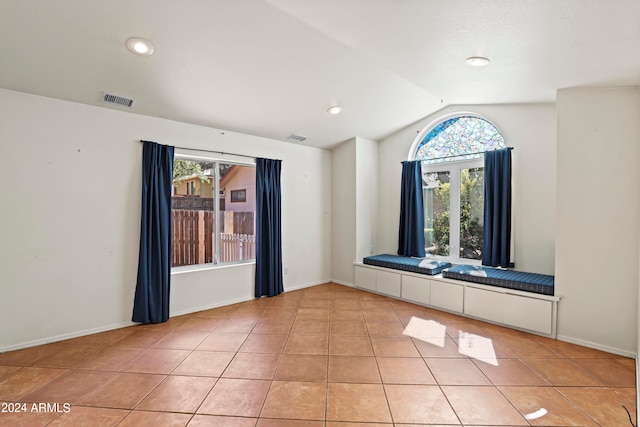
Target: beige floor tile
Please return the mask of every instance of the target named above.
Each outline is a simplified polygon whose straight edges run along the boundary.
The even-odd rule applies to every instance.
[[[229,318],[225,319],[219,323],[215,330],[216,333],[250,333],[255,326],[259,319],[251,317],[239,317],[235,318]]]
[[[420,358],[395,358],[379,357],[376,358],[379,370],[383,383],[388,384],[411,384],[434,385],[436,381],[427,366],[424,360]]]
[[[490,425],[513,426],[530,425],[527,421],[496,388],[492,387],[473,386],[469,387],[443,386],[442,389],[449,402],[462,423],[472,425]]]
[[[328,360],[327,356],[321,355],[308,355],[286,354],[281,357],[275,376],[275,380],[284,381],[314,381],[327,382],[327,372]]]
[[[325,427],[323,421],[296,420],[278,419],[264,418],[260,418],[257,423],[256,427]],[[360,427],[366,427],[365,425]]]
[[[268,318],[260,319],[252,331],[252,335],[261,334],[288,335],[292,327],[293,323],[293,319]]]
[[[55,378],[43,386],[23,397],[24,400],[31,402],[59,402],[75,404],[87,394],[93,391],[104,383],[116,372],[100,371],[70,370]]]
[[[368,330],[366,325],[364,321],[352,321],[332,320],[330,326],[330,335],[351,336],[368,336]]]
[[[375,357],[347,356],[329,356],[328,382],[347,383],[380,383],[381,381]]]
[[[158,375],[131,373],[117,373],[106,382],[82,399],[79,404],[85,406],[103,407],[129,409],[135,408],[165,377],[164,375]]]
[[[367,322],[367,327],[370,337],[405,337],[405,328],[403,324],[397,320],[393,322]]]
[[[600,386],[603,384],[593,376],[569,361],[565,359],[522,359],[522,361],[530,367],[550,384],[554,386]]]
[[[197,350],[190,353],[171,373],[175,375],[200,376],[217,377],[221,376],[224,371],[233,358],[236,353],[230,352],[224,352],[202,351]]]
[[[329,354],[332,355],[355,356],[373,356],[374,354],[370,339],[368,336],[359,337],[345,336],[340,336],[332,335],[329,339]]]
[[[635,387],[636,374],[634,369],[631,369],[614,359],[609,358],[607,359],[586,358],[584,359],[571,359],[572,362],[586,371],[603,384],[613,387]]]
[[[174,332],[167,335],[159,341],[152,347],[156,348],[190,350],[195,350],[209,334],[208,332],[196,331],[177,331],[179,332]]]
[[[413,341],[421,356],[427,358],[434,358],[438,357],[447,358],[466,358],[468,357],[458,344],[457,342],[448,337],[423,337],[421,338],[412,338]]]
[[[382,323],[386,322],[397,323],[401,323],[395,312],[392,308],[384,309],[367,309],[363,308],[363,314],[366,322]]]
[[[202,377],[168,376],[135,408],[140,410],[187,413],[194,413],[203,401],[216,382],[215,378]]]
[[[78,366],[82,368],[93,370],[119,371],[139,356],[146,349],[131,347],[110,347],[90,357]]]
[[[33,362],[32,366],[40,367],[61,368],[67,368],[76,367],[86,361],[87,359],[105,349],[105,346],[81,345],[61,345],[54,351]]]
[[[454,424],[458,422],[458,418],[439,387],[435,386],[417,385],[385,385],[386,396],[390,407],[394,423],[438,424]]]
[[[191,352],[187,350],[182,350],[162,349],[150,348],[142,353],[130,363],[123,368],[121,372],[129,372],[155,374],[168,374],[176,368]]]
[[[372,337],[371,342],[373,347],[374,353],[377,357],[420,357],[420,354],[416,348],[416,347],[411,339],[407,337]]]
[[[328,355],[328,347],[329,335],[290,335],[284,350],[284,354],[300,354],[323,355]]]
[[[136,410],[132,412],[118,424],[118,427],[141,427],[145,426],[180,427],[185,427],[192,417],[192,414],[160,412],[138,411]]]
[[[533,426],[580,426],[584,427],[597,426],[596,423],[554,389],[550,387],[499,387],[501,391],[525,417]]]
[[[0,401],[11,402],[21,401],[22,398],[47,384],[68,371],[61,369],[29,367],[23,367],[7,376],[4,380],[0,382]]]
[[[260,413],[271,383],[271,381],[221,378],[212,389],[208,396],[197,411],[198,414],[222,415],[228,416],[257,417]]]
[[[556,389],[569,400],[597,422],[601,426],[625,426],[629,425],[629,416],[622,405],[626,407],[634,421],[636,420],[636,410],[634,402],[625,399],[613,390],[608,388],[582,387],[560,387]]]
[[[222,377],[227,378],[262,379],[269,380],[273,379],[277,367],[280,359],[280,354],[237,353],[222,375]]]
[[[325,412],[326,388],[326,383],[322,382],[303,382],[281,381],[274,381],[272,385],[261,413],[261,417],[303,420],[324,420]]]
[[[240,417],[214,416],[206,415],[195,415],[189,423],[188,427],[210,427],[214,426],[217,427],[255,427],[258,418]]]
[[[248,336],[248,337],[238,352],[255,353],[282,353],[287,341],[288,335],[259,334],[253,333]]]
[[[474,363],[490,380],[493,384],[498,385],[529,386],[544,386],[549,384],[532,370],[517,359],[484,360],[475,360]]]
[[[392,420],[384,390],[382,385],[374,384],[360,384],[328,383],[326,421],[376,422],[389,423],[393,421]]]
[[[434,358],[425,359],[427,364],[438,384],[443,385],[491,385],[490,381],[476,365],[470,359],[456,359]]]
[[[203,350],[223,352],[237,352],[247,338],[249,334],[235,333],[219,333],[214,331],[198,346],[197,350]]]
[[[105,408],[79,407],[72,407],[70,412],[63,414],[48,425],[53,427],[70,426],[115,426],[128,415],[129,411],[125,410]]]

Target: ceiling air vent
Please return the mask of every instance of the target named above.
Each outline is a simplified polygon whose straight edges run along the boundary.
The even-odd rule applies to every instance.
[[[103,91],[102,100],[104,102],[120,105],[131,108],[134,105],[135,101],[134,99],[128,98],[107,93]]]
[[[293,133],[286,139],[296,140],[301,142],[307,139],[307,137]]]

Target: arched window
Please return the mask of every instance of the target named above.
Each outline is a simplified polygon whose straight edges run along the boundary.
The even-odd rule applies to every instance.
[[[495,126],[483,118],[473,115],[459,115],[438,122],[434,125],[425,129],[419,138],[413,154],[413,159],[422,161],[423,195],[425,214],[425,249],[428,254],[443,257],[454,262],[465,262],[482,259],[484,208],[484,167],[483,152],[506,147],[503,137]]]

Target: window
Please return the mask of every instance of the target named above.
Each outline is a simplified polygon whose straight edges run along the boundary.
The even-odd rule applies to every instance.
[[[464,115],[447,119],[428,129],[419,142],[414,155],[415,160],[422,160],[423,190],[425,229],[425,249],[428,254],[444,257],[453,262],[465,262],[482,259],[484,204],[484,171],[483,152],[506,147],[503,137],[493,124],[477,116]]]
[[[255,259],[255,166],[243,165],[177,155],[174,162],[172,210],[172,234],[173,244],[172,267],[193,265],[231,263]],[[224,191],[229,187],[242,187],[243,203],[232,205],[234,191]],[[231,200],[226,200],[229,194]]]
[[[231,193],[231,202],[234,203],[242,202],[246,202],[246,189],[241,189],[243,190],[232,190]]]

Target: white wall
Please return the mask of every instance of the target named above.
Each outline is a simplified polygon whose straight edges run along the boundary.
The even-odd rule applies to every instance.
[[[349,284],[354,284],[354,269],[353,264],[355,260],[356,248],[356,137],[336,146],[331,152],[331,184],[332,228],[331,232],[332,240],[332,280],[338,283]]]
[[[640,229],[640,96],[640,90],[636,88],[569,89],[558,91],[557,98],[557,167],[556,295],[562,298],[559,304],[558,338],[632,356],[637,350],[639,261],[638,237]]]
[[[285,277],[285,290],[325,282],[331,278],[331,249],[330,188],[331,156],[329,151],[203,127],[0,89],[0,237],[0,284],[3,307],[0,313],[0,351],[41,343],[130,324],[136,278],[139,237],[142,145],[136,140],[145,139],[165,144],[282,159],[283,261],[289,272]],[[253,297],[253,264],[172,275],[171,314],[187,312]]]
[[[378,172],[378,142],[356,137],[356,163],[355,167],[356,173],[356,245],[355,261],[361,261],[363,257],[369,256],[375,252],[375,246],[377,242],[378,222],[378,201],[379,197]]]
[[[547,274],[554,274],[555,217],[556,203],[555,189],[556,157],[555,110],[553,104],[517,104],[513,105],[491,105],[451,106],[437,112],[380,141],[379,150],[379,186],[380,190],[379,209],[379,235],[377,253],[397,253],[401,173],[401,161],[408,159],[410,149],[418,135],[424,128],[450,114],[464,112],[470,112],[478,114],[495,124],[502,134],[507,145],[513,147],[513,208],[515,244],[515,263],[518,270]]]
[[[354,261],[361,261],[363,257],[371,255],[371,248],[375,248],[377,238],[378,198],[378,142],[356,137],[336,146],[332,151],[332,246],[333,250],[332,265],[332,280],[338,283],[349,285],[354,285]]]

